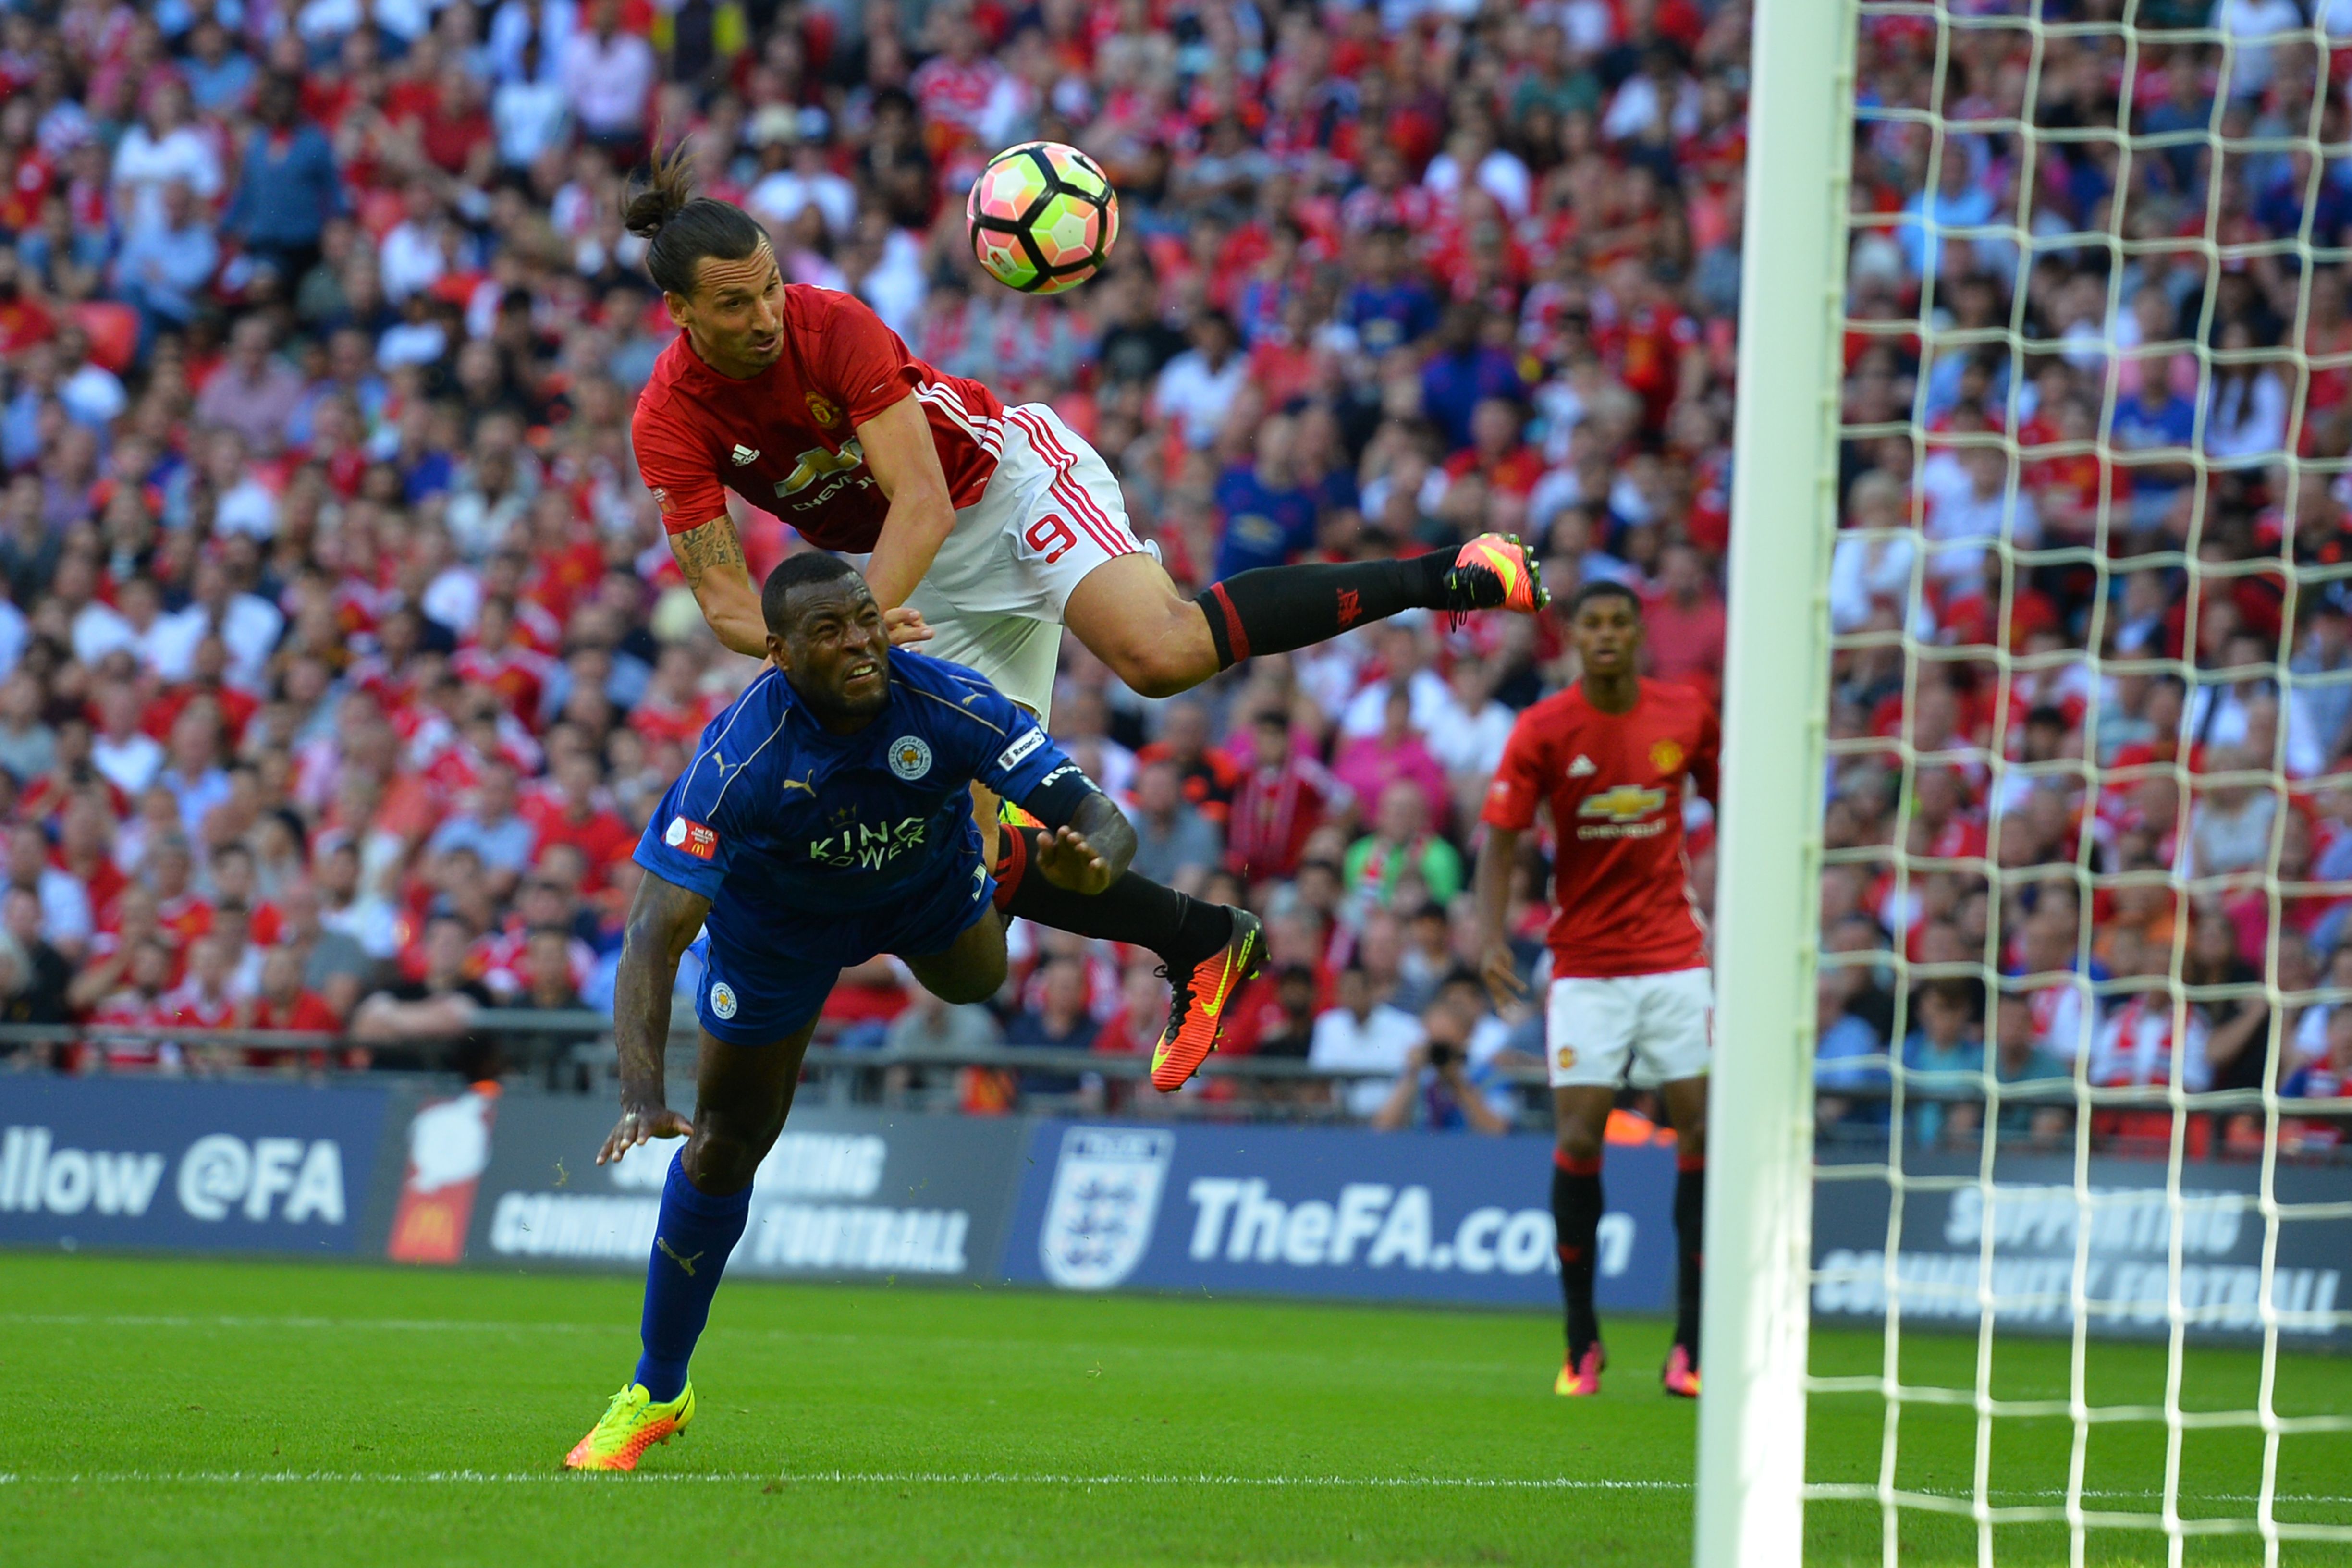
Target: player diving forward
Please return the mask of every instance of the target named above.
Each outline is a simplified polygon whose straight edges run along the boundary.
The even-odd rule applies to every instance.
[[[1475,864],[1486,979],[1499,1005],[1524,990],[1504,935],[1510,876],[1520,834],[1533,825],[1538,803],[1549,803],[1556,842],[1546,1040],[1558,1129],[1551,1191],[1566,1313],[1566,1358],[1554,1386],[1560,1395],[1595,1394],[1605,1359],[1593,1305],[1594,1248],[1603,1204],[1600,1176],[1605,1126],[1621,1082],[1660,1090],[1678,1140],[1675,1217],[1679,1258],[1675,1336],[1661,1377],[1668,1394],[1697,1395],[1706,1095],[1713,1005],[1705,931],[1690,887],[1683,824],[1685,778],[1710,803],[1717,799],[1719,740],[1714,710],[1697,693],[1637,675],[1643,632],[1638,599],[1621,584],[1601,581],[1580,589],[1570,605],[1570,633],[1583,669],[1578,684],[1529,708],[1516,723],[1481,816],[1488,831]]]
[[[889,647],[881,610],[854,568],[835,556],[811,552],[786,559],[763,584],[768,668],[705,731],[689,765],[663,798],[634,855],[646,873],[629,915],[614,1007],[623,1114],[597,1156],[600,1165],[654,1138],[687,1138],[669,1167],[649,1261],[637,1371],[565,1460],[569,1468],[632,1470],[644,1449],[687,1426],[695,1411],[687,1366],[728,1258],[745,1228],[753,1174],[783,1127],[817,1014],[841,969],[888,952],[902,956],[927,990],[950,1002],[974,1003],[995,994],[1006,977],[1005,939],[968,792],[974,781],[1015,802],[1044,824],[1032,872],[1070,893],[1094,893],[1120,876],[1137,844],[1129,823],[1028,715],[970,669]],[[678,960],[699,931],[708,931],[706,970],[698,994],[698,1100],[692,1122],[667,1107],[663,1062]]]
[[[724,494],[730,488],[823,549],[871,554],[864,574],[900,641],[936,632],[936,654],[970,665],[1040,719],[1048,717],[1064,625],[1134,690],[1156,698],[1188,689],[1254,654],[1294,650],[1410,608],[1538,610],[1547,601],[1534,561],[1516,539],[1491,534],[1420,559],[1268,568],[1241,574],[1188,602],[1130,531],[1119,483],[1092,447],[1043,403],[1007,407],[980,381],[945,375],[914,356],[868,307],[850,294],[783,281],[764,231],[740,207],[694,195],[683,153],[662,163],[625,212],[626,226],[649,241],[646,264],[681,334],[661,355],[633,414],[633,447],[686,579],[722,644],[759,658],[767,634]],[[1226,999],[1264,959],[1255,919],[1209,908],[1129,872],[1098,896],[1081,897],[1025,874],[1024,835],[1013,833],[993,852],[1004,910],[1084,935],[1149,947],[1167,961],[1174,996],[1154,1058],[1153,1083],[1179,1088],[1213,1047]],[[992,828],[993,803],[978,799]]]

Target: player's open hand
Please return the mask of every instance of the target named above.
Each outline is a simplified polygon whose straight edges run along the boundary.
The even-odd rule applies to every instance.
[[[693,1130],[690,1121],[677,1111],[661,1105],[627,1107],[595,1158],[599,1166],[616,1162],[633,1149],[653,1139],[688,1137]]]
[[[910,606],[901,605],[883,612],[883,620],[890,646],[899,647],[931,639],[935,635],[920,611]]]
[[[1496,1006],[1505,1009],[1527,995],[1528,988],[1518,974],[1516,962],[1507,944],[1499,942],[1487,944],[1481,955],[1480,975]]]
[[[1054,885],[1082,895],[1092,896],[1105,891],[1115,879],[1111,868],[1084,836],[1066,825],[1052,832],[1040,831],[1035,837],[1034,868]]]

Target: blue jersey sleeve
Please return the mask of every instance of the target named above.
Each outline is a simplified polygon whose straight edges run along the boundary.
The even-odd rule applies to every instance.
[[[648,872],[706,898],[715,898],[726,878],[732,848],[730,836],[715,822],[718,790],[696,777],[708,770],[693,768],[672,784],[650,819],[632,858]]]
[[[1026,800],[1047,776],[1071,763],[1066,753],[1046,733],[1034,716],[992,688],[971,704],[992,724],[1001,729],[1006,738],[998,748],[976,762],[971,776],[998,795],[1017,803]]]

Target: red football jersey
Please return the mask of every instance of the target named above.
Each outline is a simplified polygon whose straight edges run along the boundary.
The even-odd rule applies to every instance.
[[[1004,405],[980,382],[944,375],[916,357],[870,308],[850,294],[792,283],[784,290],[782,351],[775,364],[748,380],[722,375],[701,360],[682,332],[661,355],[635,405],[631,434],[641,476],[658,504],[668,532],[687,532],[725,513],[722,485],[787,521],[813,544],[854,553],[872,549],[889,504],[867,469],[854,428],[911,393],[922,401],[955,507],[976,503],[996,469]]]
[[[1538,802],[1549,802],[1557,840],[1554,887],[1558,909],[1548,935],[1556,977],[1612,977],[1688,970],[1706,963],[1706,933],[1692,896],[1685,848],[1683,806],[1685,774],[1711,803],[1718,786],[1719,729],[1714,711],[1699,695],[1684,688],[1643,679],[1635,706],[1622,715],[1601,712],[1587,700],[1580,684],[1531,707],[1517,721],[1481,815],[1488,825],[1520,831],[1533,825]]]

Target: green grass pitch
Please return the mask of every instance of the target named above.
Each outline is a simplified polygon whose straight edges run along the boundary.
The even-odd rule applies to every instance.
[[[636,1477],[562,1477],[556,1464],[633,1364],[638,1284],[626,1279],[0,1254],[0,1371],[10,1394],[0,1463],[0,1558],[49,1563],[1443,1563],[1678,1564],[1689,1559],[1695,1409],[1657,1391],[1664,1325],[1621,1319],[1609,1325],[1614,1366],[1597,1402],[1553,1397],[1558,1328],[1549,1316],[1343,1308],[1208,1299],[1082,1298],[1000,1290],[729,1285],[696,1362],[700,1415],[688,1436],[650,1451]],[[2261,1440],[2242,1431],[2196,1431],[2182,1454],[2186,1516],[2252,1515]],[[2352,1437],[2290,1436],[2278,1466],[2282,1519],[2352,1523]],[[1900,1426],[1900,1485],[1959,1494],[1974,1473],[1973,1413],[1909,1410]],[[1876,1476],[1885,1407],[1875,1396],[1814,1399],[1810,1474],[1821,1481]],[[2097,1428],[2086,1479],[2105,1507],[2153,1511],[2165,1460],[2162,1427]],[[1992,1452],[1996,1502],[2020,1502],[2064,1485],[2068,1425],[2002,1422]],[[1878,1563],[1881,1523],[1874,1506],[1815,1504],[1808,1513],[1812,1563]],[[2281,1362],[2280,1406],[2287,1414],[2352,1410],[2352,1361],[2302,1356]],[[2095,1351],[2093,1401],[2161,1400],[2161,1351],[2113,1345]],[[1993,1373],[2001,1395],[2063,1395],[2063,1343],[2002,1341]],[[2192,1409],[2252,1405],[2258,1357],[2195,1352],[2184,1398]],[[1906,1380],[1972,1386],[1974,1341],[1921,1334],[1906,1342]],[[1904,1563],[1975,1563],[1969,1521],[1906,1515]],[[2063,1531],[2023,1526],[1997,1532],[2000,1563],[2063,1563]],[[1877,1335],[1817,1334],[1817,1372],[1874,1372]],[[2094,1533],[2089,1562],[2163,1563],[2160,1534]],[[2190,1540],[2186,1563],[2260,1563],[2258,1541]],[[2352,1546],[2287,1542],[2282,1563],[2352,1563]]]

